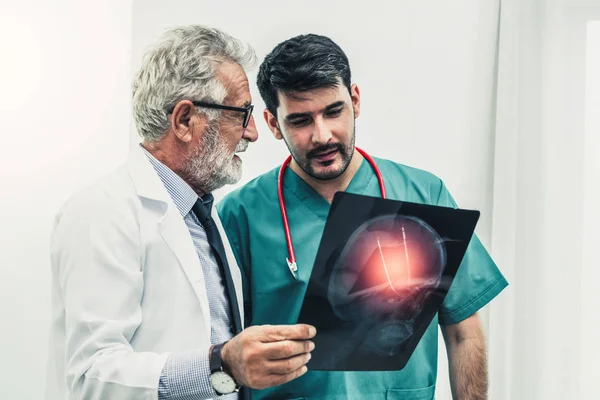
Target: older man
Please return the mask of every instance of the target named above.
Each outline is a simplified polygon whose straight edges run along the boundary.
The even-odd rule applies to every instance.
[[[124,166],[77,194],[66,203],[56,218],[51,247],[53,305],[48,390],[50,399],[172,399],[237,398],[242,385],[242,397],[248,397],[250,387],[259,389],[284,383],[303,374],[313,346],[314,328],[305,325],[259,326],[244,330],[240,272],[212,203],[212,191],[224,185],[237,182],[241,174],[241,159],[235,154],[245,150],[258,137],[252,114],[253,108],[244,67],[255,60],[253,51],[223,32],[198,26],[173,29],[147,54],[133,84],[134,117],[142,142]]]

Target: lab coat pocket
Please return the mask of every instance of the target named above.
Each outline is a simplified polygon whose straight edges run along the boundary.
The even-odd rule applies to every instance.
[[[386,400],[433,400],[435,391],[435,384],[425,388],[415,389],[388,389],[386,395]]]

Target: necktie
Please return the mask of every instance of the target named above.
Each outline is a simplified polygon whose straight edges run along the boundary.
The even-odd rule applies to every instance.
[[[213,219],[210,214],[209,208],[198,198],[192,209],[201,224],[205,230],[209,244],[212,250],[218,265],[224,283],[225,289],[229,302],[231,313],[234,321],[235,329],[234,335],[241,332],[242,328],[236,293],[227,259],[225,255],[225,251],[221,237],[217,227]]]

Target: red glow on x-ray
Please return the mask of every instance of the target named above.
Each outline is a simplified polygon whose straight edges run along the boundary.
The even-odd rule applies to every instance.
[[[438,283],[444,264],[444,259],[441,240],[437,234],[421,221],[413,218],[394,217],[377,219],[356,232],[349,245],[349,250],[344,254],[343,263],[337,266],[337,279],[341,282],[341,286],[350,299],[360,296],[366,296],[374,301],[384,300],[386,304],[393,304],[419,297],[423,290],[429,290]]]
[[[423,255],[420,246],[416,243],[412,243],[405,246],[383,246],[379,245],[370,258],[366,267],[367,273],[365,277],[366,281],[364,286],[371,287],[387,284],[393,291],[401,291],[411,287],[423,279]]]
[[[355,294],[363,290],[381,294],[387,297],[405,296],[431,279],[437,273],[437,254],[434,249],[431,239],[414,233],[399,230],[390,235],[390,231],[383,234],[375,232],[369,232],[368,239],[369,245],[362,249],[369,251],[365,264],[355,287]]]

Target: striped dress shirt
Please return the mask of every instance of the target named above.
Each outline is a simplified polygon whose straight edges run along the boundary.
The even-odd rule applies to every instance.
[[[232,338],[232,322],[229,303],[226,295],[225,288],[217,262],[212,252],[204,229],[199,222],[192,208],[199,197],[190,186],[179,176],[144,149],[146,154],[187,225],[202,267],[209,304],[211,321],[211,343],[216,345]],[[210,374],[209,359],[209,348],[171,354],[164,367],[159,381],[158,394],[159,400],[191,400],[210,399],[217,396],[209,381]],[[201,200],[208,208],[212,207],[213,199],[212,194],[206,194]],[[218,396],[219,400],[238,400],[238,393]]]

